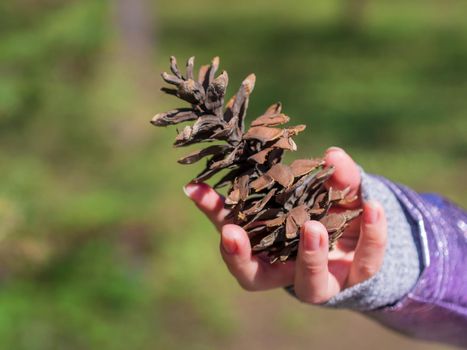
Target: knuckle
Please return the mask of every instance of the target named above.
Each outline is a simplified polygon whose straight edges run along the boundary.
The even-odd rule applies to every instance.
[[[316,276],[325,273],[325,267],[321,265],[309,265],[304,268],[304,270],[305,274],[309,276]]]
[[[371,237],[367,237],[366,244],[368,246],[376,250],[380,251],[385,249],[387,244],[387,240],[386,236],[379,235],[377,236]]]
[[[314,263],[305,263],[303,266],[303,272],[307,275],[318,275],[323,273],[326,272],[327,268],[326,264],[322,263],[312,262]]]
[[[365,262],[361,262],[357,267],[357,271],[358,275],[362,278],[367,279],[373,276],[379,271],[379,267],[374,264]]]
[[[375,240],[374,244],[375,248],[381,249],[384,250],[387,244],[387,239],[386,235],[381,235]]]

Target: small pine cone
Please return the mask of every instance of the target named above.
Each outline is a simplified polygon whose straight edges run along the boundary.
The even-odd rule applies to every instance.
[[[181,158],[178,162],[182,164],[191,164],[208,157],[205,169],[193,179],[194,183],[205,181],[226,168],[227,173],[215,184],[213,188],[228,187],[225,205],[230,211],[229,218],[245,229],[249,236],[254,254],[267,253],[271,263],[278,261],[284,262],[296,257],[301,227],[307,220],[318,220],[327,228],[329,235],[329,250],[333,247],[350,222],[360,214],[362,210],[350,210],[338,213],[329,213],[329,209],[336,203],[348,202],[348,188],[341,191],[326,188],[324,184],[334,172],[334,167],[325,167],[323,159],[298,159],[287,165],[281,162],[284,151],[295,151],[297,147],[292,137],[305,129],[305,125],[279,127],[289,121],[289,117],[281,112],[282,107],[280,103],[273,104],[260,116],[253,121],[249,129],[245,131],[245,119],[249,98],[255,84],[255,75],[251,74],[242,83],[237,93],[223,106],[229,75],[224,71],[216,77],[220,59],[216,56],[210,64],[200,67],[197,81],[194,77],[194,56],[187,61],[185,76],[180,73],[175,57],[170,57],[170,67],[172,74],[162,73],[162,79],[175,88],[161,88],[164,92],[173,95],[191,104],[191,108],[181,108],[158,114],[150,122],[157,126],[166,126],[194,120],[192,126],[186,126],[176,137],[174,147],[180,147],[202,142],[223,141],[225,143],[212,145]]]

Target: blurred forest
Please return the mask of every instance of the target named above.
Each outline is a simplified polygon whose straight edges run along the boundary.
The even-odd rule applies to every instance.
[[[0,339],[1,349],[241,349],[303,349],[316,348],[441,349],[445,347],[416,342],[386,330],[358,315],[300,305],[281,290],[255,294],[243,292],[229,275],[218,254],[218,238],[212,227],[183,195],[182,188],[203,164],[186,168],[174,161],[187,151],[170,147],[176,130],[154,129],[148,122],[155,113],[179,106],[175,100],[160,93],[160,71],[167,70],[169,55],[175,55],[182,61],[195,54],[198,66],[218,54],[231,79],[229,96],[249,72],[255,72],[258,80],[250,104],[249,117],[256,116],[270,104],[280,100],[294,123],[306,123],[309,128],[296,139],[300,151],[290,156],[319,155],[330,145],[343,146],[363,168],[424,191],[440,192],[465,207],[467,203],[466,173],[467,169],[467,2],[452,0],[380,0],[284,1],[272,0],[244,1],[120,0],[17,0],[0,2]]]

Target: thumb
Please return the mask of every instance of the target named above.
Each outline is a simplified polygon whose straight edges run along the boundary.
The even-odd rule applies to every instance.
[[[302,228],[296,264],[294,289],[297,296],[302,301],[313,304],[319,304],[325,302],[340,290],[339,284],[334,276],[329,273],[328,266],[328,233],[323,225],[316,221],[307,221]]]

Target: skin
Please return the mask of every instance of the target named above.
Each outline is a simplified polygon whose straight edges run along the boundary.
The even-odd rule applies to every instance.
[[[317,221],[308,221],[302,226],[297,260],[283,263],[270,264],[259,256],[253,256],[247,234],[241,227],[226,222],[225,218],[228,213],[223,204],[223,197],[206,184],[188,184],[184,189],[186,194],[216,227],[221,234],[220,251],[227,268],[245,290],[258,291],[294,285],[295,293],[301,301],[312,304],[320,304],[327,301],[342,290],[362,282],[371,277],[381,268],[387,240],[387,225],[384,210],[378,202],[363,202],[359,199],[347,205],[336,208],[337,211],[352,208],[363,208],[363,214],[348,227],[332,252],[328,252],[328,235],[324,226]],[[360,172],[351,157],[343,149],[332,147],[326,151],[325,158],[326,165],[334,165],[336,170],[326,185],[340,190],[350,186],[351,190],[349,197],[359,194],[361,182]]]

